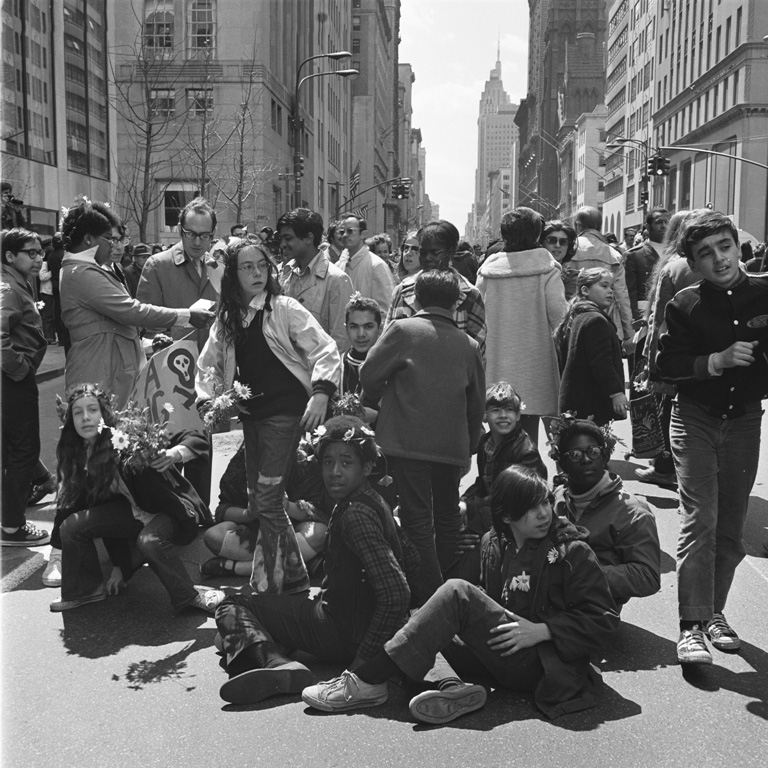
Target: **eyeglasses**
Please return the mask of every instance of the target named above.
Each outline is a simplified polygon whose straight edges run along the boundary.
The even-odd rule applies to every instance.
[[[563,246],[567,247],[569,244],[569,240],[567,237],[563,238],[553,236],[549,236],[545,239],[545,243],[552,246]]]
[[[120,238],[112,237],[107,237],[96,235],[95,237],[106,241],[110,243],[111,246],[114,246],[120,242]]]
[[[251,263],[247,263],[242,266],[238,267],[238,271],[242,271],[249,275],[252,275],[258,272],[260,273],[268,271],[269,267],[269,262],[263,261],[257,264]]]
[[[180,231],[182,236],[192,240],[196,240],[207,243],[212,241],[214,237],[214,232],[207,232],[199,233],[188,230],[180,226]]]
[[[405,252],[409,252],[410,251],[415,252],[419,252],[420,248],[419,245],[403,245],[402,249],[404,253]]]
[[[602,455],[602,448],[597,445],[591,445],[584,449],[574,449],[567,451],[565,451],[563,455],[573,462],[578,463],[582,461],[585,456],[589,459],[592,460],[596,459]]]
[[[45,251],[38,249],[18,249],[17,253],[27,253],[28,257],[34,260],[35,259],[43,257]]]
[[[337,231],[342,235],[347,234],[352,234],[356,233],[360,231],[358,228],[346,228],[348,229],[343,229]]]

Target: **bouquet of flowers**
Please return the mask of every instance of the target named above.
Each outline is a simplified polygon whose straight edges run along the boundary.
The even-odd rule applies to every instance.
[[[115,412],[115,427],[109,427],[101,420],[98,431],[105,429],[111,430],[111,442],[124,468],[133,473],[146,469],[156,457],[168,447],[170,441],[164,424],[159,424],[153,421],[148,408],[142,408],[132,400],[124,409]],[[173,406],[167,402],[162,408],[169,415],[173,410]]]
[[[235,381],[230,389],[225,390],[222,382],[212,367],[208,367],[203,374],[204,379],[214,381],[212,398],[200,405],[201,417],[207,431],[212,432],[229,423],[230,419],[239,414],[248,412],[241,402],[249,400],[252,396],[251,390],[248,386]]]

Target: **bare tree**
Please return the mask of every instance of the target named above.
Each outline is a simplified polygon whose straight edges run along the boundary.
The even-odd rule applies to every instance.
[[[121,138],[125,142],[118,174],[118,202],[121,208],[137,226],[140,240],[146,241],[151,215],[162,203],[169,180],[174,178],[177,161],[176,148],[185,123],[186,102],[180,112],[175,98],[177,85],[183,81],[184,69],[181,58],[183,44],[158,47],[145,33],[143,20],[133,10],[139,30],[132,44],[115,48],[113,56],[108,57],[114,89],[109,95],[121,123]],[[158,182],[165,178],[165,184]]]

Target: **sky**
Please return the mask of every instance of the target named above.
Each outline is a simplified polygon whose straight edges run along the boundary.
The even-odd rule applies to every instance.
[[[474,198],[474,176],[477,163],[477,122],[480,98],[497,58],[497,45],[500,41],[502,82],[514,105],[525,97],[527,88],[528,0],[401,0],[401,42],[399,52],[400,63],[410,63],[414,73],[412,127],[421,129],[423,146],[426,151],[426,191],[432,201],[440,206],[440,217],[451,221],[462,232]]]

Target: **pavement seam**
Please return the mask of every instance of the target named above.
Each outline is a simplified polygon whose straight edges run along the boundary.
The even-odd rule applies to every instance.
[[[37,552],[23,562],[4,576],[0,582],[0,593],[10,592],[18,587],[21,583],[32,575],[36,571],[45,564],[46,560],[42,553]]]

